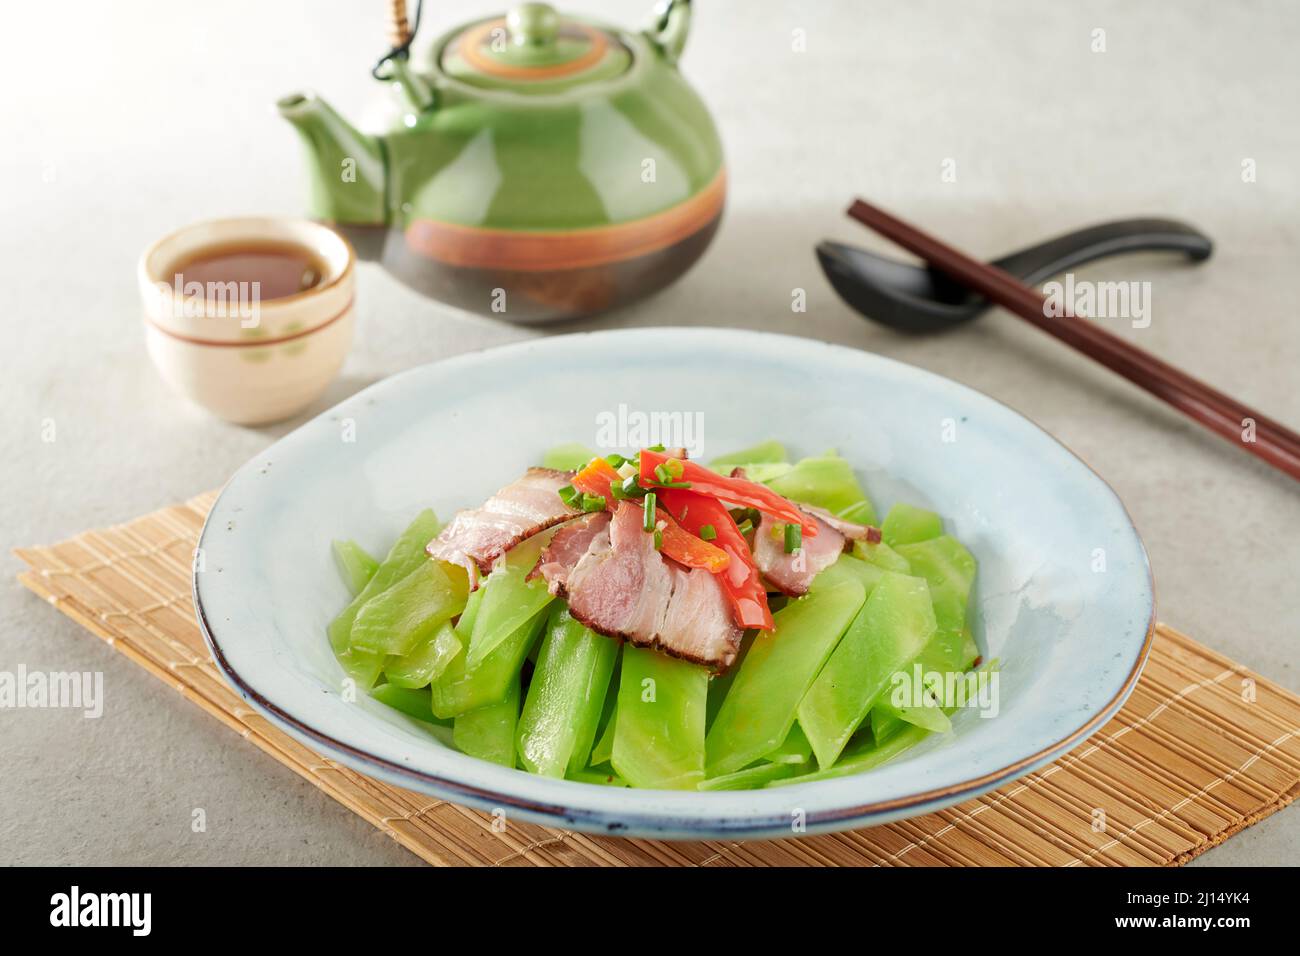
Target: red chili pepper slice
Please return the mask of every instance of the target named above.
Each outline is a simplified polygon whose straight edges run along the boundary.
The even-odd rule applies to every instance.
[[[727,552],[681,527],[671,514],[660,507],[656,515],[666,523],[662,533],[661,553],[687,567],[701,568],[716,574],[725,571],[731,560]],[[605,497],[607,509],[612,510],[618,504],[611,492],[611,485],[622,480],[617,471],[603,458],[597,457],[577,472],[571,482],[574,488],[586,494]]]
[[[711,525],[716,535],[713,543],[731,558],[727,568],[718,575],[718,580],[732,606],[734,621],[742,628],[773,629],[774,624],[766,593],[747,541],[723,503],[716,498],[687,489],[660,488],[656,492],[659,502],[686,531],[697,536],[704,525]]]
[[[691,483],[689,491],[756,509],[788,524],[799,524],[804,535],[811,537],[817,534],[816,522],[787,499],[761,484],[745,479],[719,475],[690,460],[671,459],[665,454],[642,448],[640,455],[640,481],[643,486],[650,487],[663,484],[656,474],[656,468],[671,460],[681,465],[681,476],[678,480]],[[668,466],[676,471],[677,465]]]

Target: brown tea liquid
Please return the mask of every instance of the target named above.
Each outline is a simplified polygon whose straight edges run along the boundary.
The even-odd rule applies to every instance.
[[[266,240],[216,244],[200,249],[173,265],[170,271],[182,286],[197,282],[210,289],[209,284],[244,283],[260,282],[260,300],[265,301],[287,297],[313,288],[323,283],[327,271],[326,262],[313,251],[303,246],[285,241]]]

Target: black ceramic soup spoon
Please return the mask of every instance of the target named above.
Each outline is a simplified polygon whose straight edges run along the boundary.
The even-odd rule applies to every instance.
[[[993,305],[989,300],[927,265],[915,265],[842,243],[823,240],[815,249],[826,277],[844,301],[867,318],[902,331],[920,333],[938,331],[973,319]],[[1074,267],[1101,258],[1133,252],[1158,251],[1182,252],[1193,261],[1203,261],[1212,254],[1212,240],[1187,224],[1165,219],[1131,219],[1106,223],[1068,233],[995,260],[991,263],[1032,286]]]

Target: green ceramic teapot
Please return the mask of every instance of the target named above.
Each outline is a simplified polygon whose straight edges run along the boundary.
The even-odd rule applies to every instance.
[[[311,178],[311,215],[341,227],[364,257],[379,258],[389,270],[417,290],[463,308],[523,323],[573,317],[621,305],[656,291],[676,279],[701,256],[717,227],[724,204],[725,176],[721,145],[710,114],[676,68],[689,31],[690,0],[665,0],[647,30],[634,32],[560,14],[545,3],[522,3],[506,15],[468,24],[444,34],[421,54],[408,54],[409,35],[377,69],[377,76],[392,84],[400,105],[390,129],[375,136],[361,133],[312,93],[290,94],[276,104],[306,144]]]

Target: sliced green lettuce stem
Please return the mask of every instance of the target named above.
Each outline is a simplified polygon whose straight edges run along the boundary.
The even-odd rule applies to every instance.
[[[516,762],[515,737],[520,708],[520,676],[517,671],[508,683],[507,693],[501,700],[461,714],[455,718],[453,729],[453,741],[456,747],[466,754],[513,768]]]
[[[694,789],[704,777],[705,737],[705,706],[710,672],[705,667],[673,658],[653,649],[628,645],[624,647],[611,763],[616,772],[635,787],[662,789]]]
[[[797,708],[799,723],[809,740],[820,769],[833,765],[875,702],[888,690],[893,673],[919,654],[936,629],[928,586],[924,579],[885,572]]]
[[[363,549],[357,542],[351,540],[333,541],[332,548],[338,567],[351,596],[355,597],[365,586],[380,566],[380,562]]]
[[[619,648],[617,641],[591,631],[573,618],[562,602],[556,602],[551,611],[517,730],[517,749],[523,768],[541,775],[559,778],[586,767]]]
[[[440,562],[427,558],[422,564],[397,583],[365,603],[356,616],[350,636],[350,647],[358,651],[403,656],[410,654],[424,641],[434,635],[438,628],[464,610],[467,592],[448,573]]]
[[[536,535],[512,549],[480,586],[485,591],[474,617],[472,634],[468,645],[467,662],[472,667],[485,659],[524,622],[531,619],[551,603],[553,596],[549,593],[546,580],[539,575],[529,582],[527,576],[536,563],[541,548],[551,534]]]
[[[414,688],[427,687],[434,679],[438,678],[450,663],[464,648],[451,623],[447,621],[441,624],[433,634],[426,636],[408,655],[388,659],[383,670],[388,682],[401,687]]]
[[[427,509],[420,513],[394,543],[387,556],[361,590],[328,627],[330,641],[336,653],[341,653],[349,647],[352,626],[357,614],[365,603],[403,578],[428,559],[425,550],[426,545],[438,533],[439,523],[433,511]]]
[[[774,615],[775,628],[756,637],[729,689],[724,702],[708,733],[706,748],[709,778],[737,772],[778,747],[785,739],[795,719],[797,707],[867,597],[861,582],[850,578],[824,589],[815,588],[807,595],[792,601]]]
[[[471,666],[467,665],[465,652],[457,654],[439,677],[431,683],[432,708],[435,715],[442,718],[452,717],[504,699],[510,688],[510,681],[517,676],[531,648],[545,625],[546,613],[544,609],[522,624],[481,661]]]

